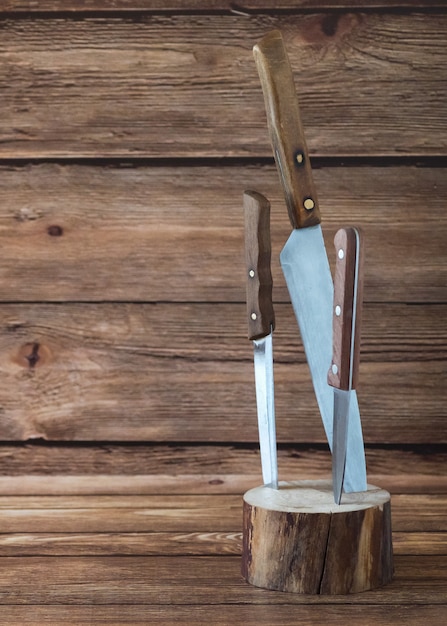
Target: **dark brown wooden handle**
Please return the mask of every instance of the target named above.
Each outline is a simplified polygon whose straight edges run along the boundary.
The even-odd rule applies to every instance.
[[[335,236],[334,241],[336,252],[336,259],[334,287],[333,334],[333,359],[328,375],[328,382],[331,386],[346,390],[353,389],[357,386],[360,354],[360,333],[363,291],[363,239],[360,230],[355,228],[345,228],[339,230]]]
[[[263,37],[253,48],[253,52],[263,91],[268,124],[273,151],[283,188],[289,215],[293,228],[301,228],[318,224],[320,220],[319,206],[301,121],[292,71],[280,30],[275,30]]]
[[[274,314],[272,298],[271,252],[270,229],[270,203],[264,196],[254,191],[245,191],[244,196],[245,242],[245,251],[247,275],[247,299],[248,333],[249,339],[257,339],[268,335],[274,328]]]

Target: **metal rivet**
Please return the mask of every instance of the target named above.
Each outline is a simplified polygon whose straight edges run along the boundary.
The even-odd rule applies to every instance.
[[[338,304],[335,308],[335,314],[338,318],[341,314],[341,308]]]
[[[252,313],[251,316],[251,318],[254,322],[257,318],[257,314],[256,313]]]
[[[249,276],[250,278],[254,278],[255,275],[255,271],[251,269],[249,272]]]
[[[345,253],[344,255],[344,250],[342,249],[341,248],[338,252],[338,257],[340,260],[344,259]]]
[[[333,374],[336,375],[338,374],[338,368],[336,364],[334,363],[331,368]]]
[[[304,200],[304,208],[309,211],[315,208],[315,203],[312,198],[309,197]]]
[[[295,157],[296,162],[298,165],[302,165],[304,162],[304,154],[301,152],[297,152],[296,156]]]

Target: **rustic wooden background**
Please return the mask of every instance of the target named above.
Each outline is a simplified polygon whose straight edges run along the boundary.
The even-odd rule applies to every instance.
[[[447,438],[446,323],[447,297],[447,175],[447,8],[444,1],[306,0],[183,1],[131,0],[2,0],[0,8],[0,492],[5,496],[133,493],[137,496],[159,492],[240,493],[260,480],[251,343],[246,338],[242,192],[248,187],[264,193],[272,202],[273,274],[277,326],[275,337],[277,427],[281,480],[330,474],[330,457],[278,257],[290,227],[269,144],[262,94],[252,54],[252,45],[270,29],[281,29],[293,68],[319,195],[328,252],[332,255],[332,236],[341,225],[361,225],[366,239],[365,305],[359,395],[370,477],[386,488],[429,491],[444,483]]]
[[[364,227],[367,248],[364,323],[360,396],[366,444],[447,444],[445,360],[447,283],[445,253],[447,228],[446,121],[447,14],[409,11],[325,12],[278,10],[287,3],[253,3],[257,10],[232,9],[224,3],[175,3],[161,11],[155,2],[47,2],[38,3],[45,14],[19,10],[34,3],[8,2],[1,24],[0,184],[1,188],[0,347],[1,351],[0,436],[3,441],[89,442],[75,446],[79,463],[94,442],[221,443],[253,444],[257,437],[251,345],[246,339],[242,196],[244,188],[256,188],[272,200],[273,264],[277,316],[276,361],[278,438],[281,444],[326,444],[277,256],[290,230],[269,143],[262,95],[252,55],[252,44],[271,28],[282,29],[294,70],[319,192],[329,255],[336,228],[352,223]],[[108,14],[109,5],[123,11]]]

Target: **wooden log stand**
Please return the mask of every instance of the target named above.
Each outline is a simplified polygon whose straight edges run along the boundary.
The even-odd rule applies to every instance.
[[[252,489],[244,494],[242,575],[252,585],[273,590],[307,594],[346,594],[370,590],[389,583],[392,579],[393,567],[390,494],[384,490],[368,484],[368,491],[343,495],[340,505],[334,504],[331,480],[305,480],[293,482],[281,482],[278,490],[263,486]]]

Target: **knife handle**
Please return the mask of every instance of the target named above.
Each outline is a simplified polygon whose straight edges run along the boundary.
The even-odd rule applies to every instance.
[[[243,197],[245,229],[245,252],[247,275],[247,300],[248,336],[250,340],[258,339],[267,335],[274,329],[275,322],[272,298],[271,249],[270,232],[270,202],[262,195],[254,191],[245,191]]]
[[[293,228],[303,228],[320,223],[320,215],[316,190],[313,180],[311,166],[301,121],[292,71],[280,30],[274,30],[263,37],[253,48],[253,52],[263,92],[269,132],[276,163],[280,175],[290,220]]]
[[[328,382],[330,386],[345,390],[355,389],[358,379],[360,348],[360,331],[363,295],[363,238],[360,230],[355,228],[342,228],[336,234],[334,240],[336,255],[334,286],[333,335],[333,355],[332,362],[328,375]]]

